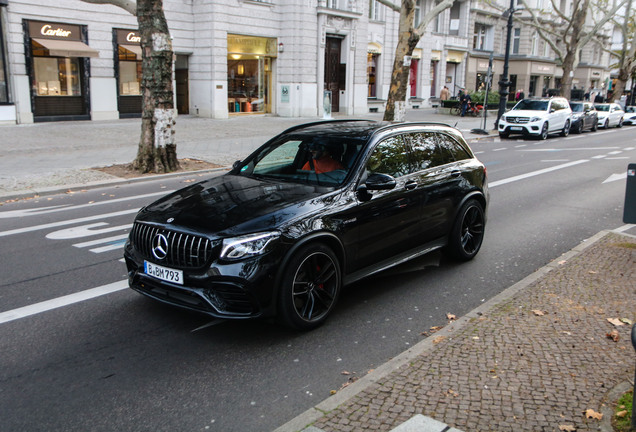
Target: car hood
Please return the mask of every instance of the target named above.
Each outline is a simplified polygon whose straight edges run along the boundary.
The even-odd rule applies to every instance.
[[[547,111],[529,110],[512,110],[505,112],[504,116],[523,117],[544,117],[548,114]]]
[[[142,209],[137,216],[137,220],[171,226],[182,230],[205,234],[211,237],[235,235],[274,229],[302,215],[324,207],[333,189],[300,184],[271,181],[226,174],[184,188],[164,197]]]

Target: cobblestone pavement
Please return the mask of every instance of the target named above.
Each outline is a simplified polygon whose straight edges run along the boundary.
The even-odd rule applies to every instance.
[[[609,430],[610,390],[633,379],[636,358],[630,337],[631,325],[614,326],[608,319],[636,320],[636,237],[612,232],[600,234],[590,247],[582,246],[582,253],[565,255],[549,265],[551,269],[506,299],[476,313],[455,330],[452,325],[426,339],[429,347],[406,364],[372,383],[336,408],[319,417],[307,431],[389,431],[419,413],[465,431],[588,431]],[[616,330],[617,341],[607,336]],[[597,419],[594,413],[604,414],[604,420]]]

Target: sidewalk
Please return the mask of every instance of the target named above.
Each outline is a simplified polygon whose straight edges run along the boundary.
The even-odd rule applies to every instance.
[[[475,310],[428,337],[414,347],[280,428],[276,432],[364,431],[429,432],[454,431],[447,426],[465,431],[611,431],[612,402],[632,386],[636,356],[630,339],[631,325],[620,323],[620,319],[636,320],[636,237],[614,232],[602,232],[513,286]]]
[[[96,122],[86,121],[41,123],[22,125],[0,126],[0,133],[3,138],[0,147],[0,202],[10,199],[60,191],[71,185],[84,186],[118,180],[109,175],[91,168],[132,162],[136,156],[140,133],[140,119],[119,119],[121,120]],[[176,129],[177,157],[198,159],[226,166],[245,157],[271,137],[294,125],[323,120],[319,118],[288,118],[260,115],[232,117],[228,119],[209,119],[187,116],[177,117]],[[462,131],[468,140],[484,138],[484,135],[471,134],[471,129],[482,128],[482,119],[438,114],[433,107],[407,111],[406,120],[440,122],[455,126]],[[380,121],[383,114],[371,113],[356,117]],[[492,129],[495,112],[488,116],[488,123]],[[335,114],[334,118],[355,118]]]

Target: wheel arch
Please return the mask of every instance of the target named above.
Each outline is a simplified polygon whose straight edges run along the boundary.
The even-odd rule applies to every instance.
[[[324,244],[332,250],[336,256],[340,265],[341,281],[344,280],[343,275],[346,262],[346,256],[344,246],[339,238],[333,233],[324,231],[326,232],[316,232],[306,236],[297,241],[286,253],[277,271],[274,286],[274,294],[273,299],[277,299],[279,295],[281,280],[291,258],[299,249],[313,243],[320,243]],[[273,302],[277,305],[277,301]]]

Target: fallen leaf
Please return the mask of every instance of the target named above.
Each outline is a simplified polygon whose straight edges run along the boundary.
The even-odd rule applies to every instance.
[[[592,409],[587,409],[585,412],[585,414],[586,418],[590,418],[593,419],[602,420],[603,416],[603,414],[596,412]]]
[[[559,428],[560,431],[570,432],[574,432],[576,431],[576,427],[572,425],[560,425]]]
[[[634,324],[633,323],[630,319],[626,318],[621,318],[620,321],[625,324],[630,325],[630,326]]]
[[[559,265],[563,265],[568,261],[566,260],[561,260],[563,261],[559,261],[558,263]]]
[[[618,342],[618,341],[620,338],[620,336],[617,330],[615,329],[608,333],[607,332],[606,337],[613,340],[614,342]]]
[[[616,318],[607,318],[607,321],[614,325],[615,326],[621,326],[625,325],[620,319]]]
[[[351,375],[351,373],[347,371],[342,371],[341,374],[344,375]]]
[[[330,393],[332,395],[334,395],[338,392],[335,390],[331,390]]]
[[[539,310],[532,310],[533,313],[537,316],[543,316],[546,314],[543,311]]]
[[[434,345],[435,344],[437,344],[445,340],[447,338],[443,336],[440,336],[433,340]]]
[[[447,319],[453,321],[451,320],[456,320],[456,315],[448,313],[446,315]]]
[[[622,418],[626,416],[628,413],[628,411],[626,410],[622,411],[616,413],[616,417]]]
[[[595,271],[590,271],[587,273],[592,274],[596,274],[599,272]]]
[[[460,394],[451,389],[450,388],[447,392],[447,394],[448,394],[454,397],[458,397],[459,395]]]

